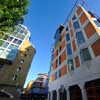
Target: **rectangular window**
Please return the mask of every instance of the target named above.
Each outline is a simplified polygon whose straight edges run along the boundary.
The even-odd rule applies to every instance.
[[[59,66],[61,63],[61,56],[59,56]]]
[[[7,48],[9,44],[10,43],[4,42],[3,46],[1,47]]]
[[[68,60],[68,68],[69,72],[73,72],[74,70],[74,64],[73,59],[69,59],[71,60]]]
[[[9,36],[8,41],[11,41],[15,38],[11,37],[10,37]]]
[[[94,20],[94,23],[98,26],[96,27],[100,27],[100,22],[99,22],[96,20]]]
[[[18,39],[13,39],[15,40],[12,42],[17,44],[18,43]]]
[[[55,72],[55,79],[57,79],[57,72]]]
[[[10,49],[18,49],[18,47],[12,44],[7,48]]]
[[[70,42],[68,45],[67,43],[67,55],[72,55],[72,50]]]
[[[67,26],[66,31],[68,31],[68,27]]]
[[[58,70],[58,77],[61,77],[61,70]]]
[[[80,54],[82,62],[86,61],[91,60],[91,56],[89,52],[88,48],[84,48],[86,49],[82,49],[80,52]]]
[[[0,69],[2,69],[4,65],[5,64],[0,64]]]
[[[79,21],[77,21],[73,23],[74,29],[79,29],[80,27],[79,23],[77,22]]]
[[[17,44],[19,45],[23,42],[21,40],[18,40]]]
[[[69,41],[70,40],[70,36],[68,32],[66,35],[66,40]]]
[[[72,20],[75,20],[76,19],[76,15],[75,14],[72,18]]]
[[[85,42],[85,41],[82,31],[78,32],[76,32],[76,37],[78,46]]]

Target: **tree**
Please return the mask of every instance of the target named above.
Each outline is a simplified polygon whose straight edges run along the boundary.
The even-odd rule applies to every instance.
[[[23,23],[25,13],[26,15],[27,13],[28,8],[29,0],[0,0],[0,31],[4,31],[11,32],[14,28],[14,26],[20,23]]]

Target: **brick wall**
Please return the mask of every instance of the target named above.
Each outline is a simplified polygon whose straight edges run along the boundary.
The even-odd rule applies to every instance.
[[[99,56],[100,54],[100,39],[98,39],[92,46],[93,51],[95,55],[95,56]]]
[[[94,26],[93,26],[91,22],[89,22],[87,26],[85,28],[85,32],[88,38],[89,38],[93,35],[95,34],[96,30]]]
[[[80,61],[78,56],[76,57],[75,58],[75,62],[76,68],[80,67]]]
[[[61,77],[65,75],[66,73],[67,75],[67,66],[66,65],[62,67],[61,70]]]

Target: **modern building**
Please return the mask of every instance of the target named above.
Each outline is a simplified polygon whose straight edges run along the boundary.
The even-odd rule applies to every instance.
[[[31,87],[32,87],[30,90],[29,94],[31,94],[32,98],[35,100],[41,100],[39,99],[44,100],[46,100],[48,95],[48,74],[44,73],[45,74],[38,74],[37,79],[36,77],[36,81],[35,79],[34,81]]]
[[[17,98],[19,93],[22,91],[19,89],[23,88],[24,83],[29,69],[34,55],[35,53],[35,49],[33,45],[31,44],[30,39],[30,33],[28,29],[23,25],[17,25],[16,28],[13,33],[3,33],[5,32],[0,33],[0,90],[1,94],[2,92],[10,95],[9,97],[13,98],[15,97],[16,99],[13,100],[16,100]],[[1,96],[0,95],[0,100],[1,100]]]
[[[58,28],[54,37],[55,41],[54,46],[52,51],[51,64],[51,68],[49,78],[49,91],[48,100],[99,100],[100,98],[100,22],[98,18],[91,12],[86,10],[80,5],[76,5],[72,12],[71,13],[65,25],[60,25]]]

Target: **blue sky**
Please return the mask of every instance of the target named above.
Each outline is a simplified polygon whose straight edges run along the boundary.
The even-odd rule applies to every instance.
[[[35,79],[37,74],[40,73],[47,73],[49,71],[50,65],[50,57],[51,53],[50,49],[52,48],[54,40],[53,41],[53,37],[58,26],[60,24],[64,23],[65,20],[73,5],[76,0],[31,0],[29,11],[29,12],[25,19],[25,24],[29,29],[30,30],[32,35],[31,36],[31,40],[33,44],[34,44],[36,49],[36,53],[33,60],[32,64],[27,77],[26,84],[31,80],[33,80]],[[99,15],[100,13],[100,8],[99,3],[100,5],[100,0],[87,0],[90,6],[93,10],[95,12]]]

